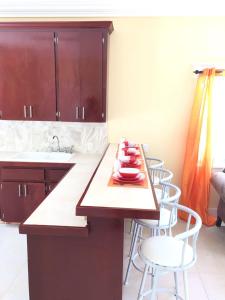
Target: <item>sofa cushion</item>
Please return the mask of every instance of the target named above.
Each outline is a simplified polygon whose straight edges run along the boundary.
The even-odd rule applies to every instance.
[[[225,201],[225,173],[221,171],[217,172],[213,172],[210,180],[213,186],[217,192],[220,196],[224,203]]]

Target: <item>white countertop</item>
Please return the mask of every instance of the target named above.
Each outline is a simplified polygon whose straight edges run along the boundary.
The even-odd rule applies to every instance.
[[[71,163],[76,164],[71,169],[50,194],[45,199],[24,223],[28,225],[41,225],[64,226],[85,227],[87,224],[86,217],[75,216],[75,208],[77,203],[80,199],[100,160],[103,155],[97,154],[87,154],[75,153],[68,159],[67,157],[63,159],[63,154],[60,158],[56,153],[55,157],[50,157],[52,153],[40,153],[40,157],[37,152],[28,152],[29,155],[26,156],[26,152],[0,152],[0,161],[46,162],[63,163]],[[48,161],[48,154],[50,159]]]
[[[0,151],[0,161],[24,162],[43,162],[52,163],[73,163],[75,158],[77,154],[76,153],[70,154],[71,153],[57,152],[12,152],[14,151],[8,152],[4,151]]]

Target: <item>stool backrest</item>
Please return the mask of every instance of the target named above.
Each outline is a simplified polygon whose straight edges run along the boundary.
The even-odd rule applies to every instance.
[[[162,192],[160,204],[160,207],[165,207],[170,210],[171,214],[170,215],[170,224],[168,224],[170,228],[174,226],[177,222],[177,210],[175,207],[167,206],[168,203],[174,204],[172,203],[178,203],[180,198],[181,192],[181,191],[176,185],[169,183],[161,183],[162,188]]]
[[[150,167],[155,168],[162,168],[164,165],[164,161],[160,159],[152,157],[146,157],[146,159],[147,167],[152,168]]]
[[[150,170],[151,179],[154,186],[159,185],[159,184],[164,182],[165,183],[170,183],[172,178],[173,178],[173,174],[170,170],[166,169],[160,168],[149,167],[149,172]]]
[[[175,210],[176,212],[181,211],[186,213],[188,217],[187,220],[188,220],[186,226],[185,231],[176,235],[175,236],[176,239],[184,241],[183,246],[180,266],[184,266],[184,257],[188,244],[191,244],[193,251],[193,259],[190,263],[194,262],[197,258],[196,245],[199,232],[202,225],[202,221],[200,216],[193,210],[185,206],[181,205],[177,203],[165,203],[165,206],[171,210],[170,224],[170,228],[169,232],[171,236],[172,234],[171,229],[173,222],[173,211]]]

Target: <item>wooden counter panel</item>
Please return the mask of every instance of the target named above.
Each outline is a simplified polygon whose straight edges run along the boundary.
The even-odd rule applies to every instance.
[[[3,167],[1,171],[1,177],[2,181],[27,181],[31,182],[36,181],[40,182],[44,181],[44,171],[43,169],[35,168],[37,169],[27,168],[23,168],[7,167]]]
[[[88,226],[84,227],[61,226],[47,225],[29,225],[21,223],[19,227],[19,231],[21,234],[34,235],[53,236],[70,236],[83,237],[87,237],[89,231]]]
[[[76,208],[76,215],[79,216],[83,216],[85,215],[94,217],[107,218],[123,218],[123,219],[127,218],[148,219],[159,220],[160,216],[160,211],[158,210],[135,209],[123,208],[117,208],[99,207],[95,207],[93,210],[93,207],[84,206],[80,206]]]
[[[19,167],[24,168],[22,167],[29,168],[67,168],[69,169],[71,168],[76,164],[73,162],[70,163],[66,162],[37,162],[19,161],[0,161],[0,167]]]
[[[30,300],[48,300],[52,299],[57,300],[85,300],[89,299],[94,300],[122,300],[123,251],[123,238],[124,224],[123,220],[88,218],[89,230],[88,238],[67,236],[50,236],[27,235],[28,251],[29,284]]]
[[[46,169],[45,172],[45,180],[51,182],[59,182],[66,174],[69,170],[69,168],[67,169]]]

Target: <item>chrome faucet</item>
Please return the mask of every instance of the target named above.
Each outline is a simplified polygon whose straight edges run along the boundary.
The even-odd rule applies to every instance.
[[[55,135],[53,136],[53,140],[56,139],[57,141],[58,148],[57,151],[60,152],[60,144],[59,139],[57,135]]]

